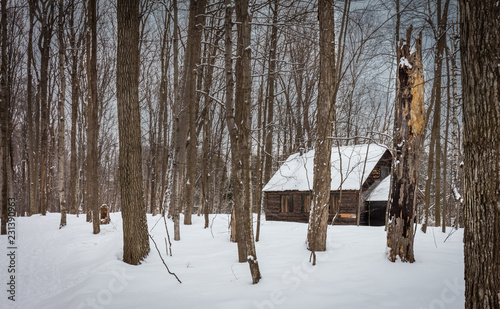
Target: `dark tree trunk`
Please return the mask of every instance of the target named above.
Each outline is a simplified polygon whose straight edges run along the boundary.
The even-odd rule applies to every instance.
[[[475,308],[500,309],[500,103],[500,69],[499,65],[500,45],[500,7],[497,0],[477,1],[460,0],[461,25],[460,34],[461,40],[460,44],[462,72],[464,130],[464,169],[465,179],[464,202],[464,216],[465,308],[470,309]]]
[[[148,236],[146,212],[144,199],[142,171],[141,135],[139,96],[138,88],[139,84],[139,26],[140,22],[139,11],[139,0],[129,0],[127,1],[119,1],[117,7],[118,37],[117,60],[117,94],[119,137],[119,171],[122,215],[123,219],[123,238],[124,242],[123,261],[129,264],[138,265],[148,254],[150,249]]]
[[[273,136],[274,120],[274,100],[275,92],[276,68],[277,40],[278,42],[277,33],[278,1],[270,2],[270,8],[273,14],[273,23],[271,32],[269,58],[269,68],[267,82],[266,104],[267,108],[267,115],[266,120],[267,122],[265,130],[266,134],[265,141],[265,148],[264,152],[265,156],[264,171],[264,178],[263,182],[266,183],[270,180],[272,171]]]
[[[7,0],[1,0],[1,13],[0,30],[2,35],[1,42],[1,56],[0,79],[1,91],[0,114],[0,179],[1,183],[0,192],[1,214],[1,225],[0,234],[4,235],[7,234],[8,208],[8,151],[8,140],[9,140],[7,124],[9,120],[8,115],[8,110],[9,106],[7,70],[8,59],[7,56]]]
[[[88,25],[89,29],[87,33],[87,46],[91,45],[87,52],[87,61],[88,99],[88,104],[87,119],[88,123],[87,130],[87,177],[86,181],[87,187],[87,197],[86,201],[88,206],[88,211],[92,210],[93,233],[97,235],[100,231],[99,208],[99,192],[98,169],[99,164],[98,147],[99,122],[98,115],[97,86],[97,52],[96,9],[96,0],[90,0],[88,7]]]
[[[251,69],[250,65],[251,55],[250,45],[251,40],[250,21],[248,0],[237,1],[235,6],[238,38],[237,43],[237,59],[235,68],[236,78],[236,88],[234,106],[231,100],[226,100],[226,117],[230,138],[232,165],[233,195],[240,262],[242,254],[249,265],[253,284],[258,283],[261,277],[257,259],[253,234],[251,160],[251,116],[250,112],[251,102]],[[231,13],[230,2],[226,0],[226,48],[226,67],[232,63],[228,58],[231,53],[230,43]],[[232,69],[226,70],[227,77],[227,86],[232,85],[230,74],[232,75]],[[244,248],[239,248],[243,244]]]
[[[433,177],[435,171],[435,200],[434,225],[439,227],[441,218],[441,107],[442,103],[441,96],[442,78],[443,56],[446,45],[447,16],[450,0],[446,0],[443,12],[441,7],[443,3],[439,0],[436,2],[437,8],[437,46],[434,63],[434,75],[431,108],[434,104],[435,108],[431,136],[431,140],[428,165],[427,170],[427,178],[425,192],[425,219],[421,229],[425,233],[427,229],[429,213],[431,190],[431,184]]]
[[[28,169],[29,191],[29,214],[31,215],[37,213],[37,204],[38,180],[37,165],[35,161],[36,146],[33,122],[33,78],[32,73],[33,51],[33,42],[34,14],[32,2],[30,0],[29,6],[30,24],[28,38],[27,65],[27,76],[28,80],[27,87],[27,116],[28,138]]]
[[[79,93],[78,61],[79,61],[78,57],[79,53],[78,48],[80,44],[77,45],[76,38],[76,33],[74,21],[75,8],[74,3],[72,5],[69,19],[70,35],[69,41],[72,52],[71,61],[71,122],[70,145],[70,159],[69,206],[69,210],[70,214],[74,214],[78,212],[79,207],[78,202],[77,187],[79,176],[77,164],[77,153],[76,140],[78,115]]]
[[[319,80],[317,106],[317,137],[315,146],[314,167],[313,192],[313,198],[309,220],[307,239],[308,243],[308,249],[313,252],[326,250],[327,226],[329,204],[331,185],[331,160],[333,124],[335,113],[336,92],[337,86],[337,74],[335,60],[335,38],[334,7],[331,1],[323,0],[319,0],[318,5],[318,15],[320,31],[319,37],[320,53],[319,67],[320,73]]]
[[[394,147],[396,151],[396,164],[392,180],[392,193],[391,197],[392,203],[390,207],[387,237],[387,244],[390,249],[389,260],[394,262],[398,255],[402,262],[415,262],[413,246],[414,241],[415,209],[416,195],[419,165],[418,165],[425,123],[423,69],[422,62],[421,33],[415,44],[416,51],[410,55],[409,45],[411,38],[412,27],[410,26],[406,35],[406,40],[400,48],[400,58],[398,62],[399,78],[399,85],[396,100],[396,127],[394,139]]]
[[[40,210],[42,215],[46,215],[48,199],[48,173],[49,173],[47,165],[49,160],[48,161],[49,125],[49,120],[48,85],[48,72],[50,52],[50,45],[52,36],[53,26],[52,22],[53,16],[53,3],[51,2],[43,6],[38,13],[40,18],[41,26],[39,45],[39,49],[41,54],[40,69],[40,81],[39,85],[40,89],[41,130],[40,161]]]
[[[174,223],[174,240],[176,241],[180,240],[180,213],[182,209],[182,193],[181,189],[185,178],[184,177],[186,152],[187,126],[185,125],[187,118],[185,108],[180,97],[179,82],[179,73],[178,54],[179,50],[178,43],[179,39],[178,30],[178,12],[177,1],[173,0],[174,22],[173,60],[174,68],[174,98],[175,96],[173,111],[174,125],[173,123],[174,129],[172,133],[174,144],[172,171],[173,176],[171,193],[170,210],[172,214]]]
[[[59,0],[59,17],[58,30],[59,52],[59,75],[60,83],[58,107],[58,184],[59,204],[61,217],[60,224],[60,228],[66,226],[66,206],[65,183],[65,113],[64,109],[65,101],[66,81],[65,76],[65,55],[64,32],[64,0]]]
[[[186,172],[187,180],[185,188],[186,196],[186,205],[184,213],[184,224],[188,225],[192,224],[191,216],[194,206],[194,190],[196,179],[197,136],[196,131],[197,105],[198,102],[196,92],[196,78],[197,74],[195,72],[200,61],[201,49],[201,40],[203,27],[205,20],[204,14],[207,0],[192,0],[190,3],[190,13],[188,31],[188,36],[186,48],[184,79],[184,88],[183,99],[187,102],[183,105],[188,107],[189,134],[186,158],[187,168]]]

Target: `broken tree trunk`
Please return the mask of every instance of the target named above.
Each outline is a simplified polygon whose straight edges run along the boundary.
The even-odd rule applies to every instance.
[[[424,86],[421,44],[421,32],[415,44],[415,52],[410,54],[410,45],[412,26],[407,30],[406,42],[403,41],[400,47],[400,56],[398,68],[399,72],[399,85],[396,100],[396,127],[394,139],[394,146],[396,150],[396,163],[392,181],[392,193],[391,198],[392,202],[389,215],[390,219],[387,237],[387,244],[390,249],[389,260],[394,262],[399,255],[402,262],[415,262],[413,247],[416,220],[415,215],[415,208],[418,173],[418,165],[425,124],[424,93]]]

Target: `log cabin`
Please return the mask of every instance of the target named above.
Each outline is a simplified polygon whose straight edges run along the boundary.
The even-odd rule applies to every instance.
[[[331,187],[329,209],[329,223],[344,225],[355,225],[359,216],[361,225],[382,225],[385,220],[385,207],[389,195],[387,181],[390,183],[390,175],[392,156],[387,147],[374,144],[364,144],[352,146],[333,147],[331,159]],[[263,189],[264,195],[264,207],[266,219],[272,221],[308,222],[312,198],[314,157],[314,149],[307,152],[303,151],[290,155],[268,182]]]

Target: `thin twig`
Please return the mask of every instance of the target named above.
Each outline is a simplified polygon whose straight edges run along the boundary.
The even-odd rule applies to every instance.
[[[446,242],[447,239],[457,231],[457,230],[456,228],[452,228],[450,232],[443,242]]]
[[[180,279],[178,278],[176,274],[170,271],[161,254],[157,245],[152,236],[148,233],[149,238],[152,240],[159,255],[161,259],[169,274],[174,275],[177,280],[180,283],[182,283]]]

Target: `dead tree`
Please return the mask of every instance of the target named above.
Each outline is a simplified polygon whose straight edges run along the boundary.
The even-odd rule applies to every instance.
[[[424,93],[424,85],[422,59],[421,33],[415,43],[415,52],[410,54],[410,47],[412,26],[406,32],[406,41],[402,41],[400,45],[400,57],[398,66],[399,74],[399,85],[396,99],[394,147],[396,151],[395,169],[392,177],[392,193],[391,198],[392,202],[389,213],[390,221],[388,225],[387,244],[390,250],[389,255],[389,260],[394,262],[398,255],[402,262],[415,262],[413,247],[416,221],[415,212],[416,195],[419,166],[419,160],[425,124]]]

